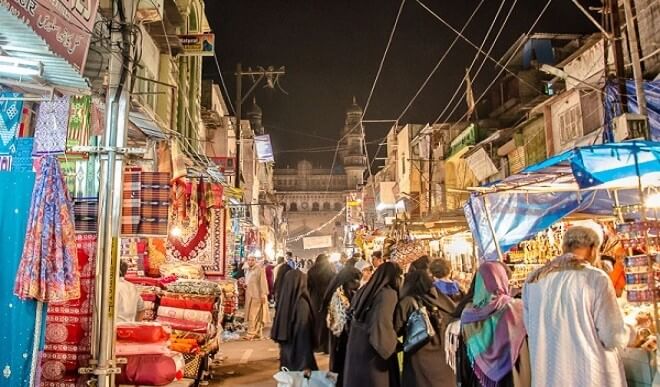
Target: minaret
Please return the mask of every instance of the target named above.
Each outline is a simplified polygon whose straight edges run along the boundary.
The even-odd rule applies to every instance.
[[[252,130],[254,131],[255,135],[264,135],[264,129],[262,121],[262,109],[257,105],[256,100],[256,96],[253,100],[252,104],[249,108],[247,114],[250,124]]]
[[[347,177],[347,189],[354,190],[359,184],[363,184],[363,177],[366,170],[366,157],[364,151],[364,145],[362,121],[363,109],[357,104],[355,96],[353,99],[353,104],[347,109],[345,123],[342,133],[343,140],[341,144],[342,150],[340,154]]]

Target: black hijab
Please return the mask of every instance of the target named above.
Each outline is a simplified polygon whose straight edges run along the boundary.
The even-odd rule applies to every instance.
[[[430,260],[428,256],[427,255],[423,255],[417,259],[412,262],[411,263],[408,270],[408,274],[416,270],[429,270],[430,268]]]
[[[282,288],[285,276],[289,271],[294,270],[287,262],[279,268],[276,277],[274,281],[274,290],[275,300],[277,304],[279,300],[280,289]]]
[[[344,267],[333,279],[329,285],[324,296],[321,312],[321,316],[325,316],[327,313],[328,307],[334,294],[339,287],[344,287],[344,291],[349,299],[351,299],[354,291],[359,287],[359,283],[362,273],[357,269],[353,267]],[[352,282],[356,285],[353,289],[349,289]]]
[[[374,301],[377,295],[385,288],[389,288],[398,291],[402,270],[398,264],[391,262],[386,262],[379,266],[367,284],[357,292],[352,301],[352,308],[353,318],[358,321],[363,321],[367,311]]]
[[[436,307],[450,314],[454,313],[455,303],[448,297],[442,294],[439,294],[435,288],[431,275],[425,270],[415,270],[407,274],[401,291],[401,297],[402,299],[409,296],[414,298],[431,308]]]
[[[289,270],[284,277],[278,298],[278,303],[271,332],[271,338],[278,343],[287,342],[293,337],[296,324],[297,313],[296,312],[298,302],[307,302],[311,312],[311,306],[310,297],[307,288],[307,279],[304,273],[299,270]]]

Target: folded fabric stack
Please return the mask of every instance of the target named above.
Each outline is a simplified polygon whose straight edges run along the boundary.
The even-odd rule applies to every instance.
[[[167,235],[168,221],[168,212],[170,196],[170,184],[169,186],[170,177],[169,173],[153,172],[142,172],[141,179],[141,197],[140,216],[139,233],[151,235]]]
[[[156,314],[156,307],[158,300],[158,295],[159,289],[155,287],[145,286],[138,286],[138,291],[144,303],[145,308],[143,317],[143,321],[151,321],[155,320]]]
[[[176,262],[174,263],[170,263],[164,264],[160,266],[160,274],[165,277],[173,275],[180,279],[184,279],[199,280],[204,278],[204,271],[200,265],[189,264],[185,263]]]
[[[161,288],[165,288],[169,285],[177,281],[177,278],[173,276],[160,278],[156,278],[134,275],[136,274],[128,274],[125,276],[125,280],[134,284],[137,285],[149,286]]]
[[[140,274],[141,276],[145,271],[145,260],[147,244],[146,240],[143,238],[135,237],[121,238],[121,259],[128,263],[129,272],[136,275]]]
[[[217,296],[221,295],[222,291],[219,284],[215,282],[204,280],[177,280],[177,281],[166,284],[164,288],[170,292],[197,295],[206,295]]]
[[[40,387],[74,387],[81,384],[81,377],[78,373],[78,369],[87,365],[90,358],[90,340],[92,317],[92,306],[94,295],[94,285],[96,246],[96,236],[80,234],[76,236],[78,263],[80,272],[81,292],[81,298],[58,304],[53,303],[49,304],[46,320],[45,347],[42,355]]]
[[[127,363],[121,367],[123,372],[117,377],[118,383],[123,384],[159,386],[165,385],[182,378],[185,361],[180,353],[174,352],[169,349],[171,332],[170,328],[159,323],[147,322],[121,323],[117,325],[117,336],[116,355],[127,358]]]

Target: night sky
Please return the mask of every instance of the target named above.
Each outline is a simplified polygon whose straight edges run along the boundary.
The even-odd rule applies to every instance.
[[[263,111],[266,130],[273,138],[277,166],[283,167],[304,157],[329,167],[346,111],[355,94],[360,105],[364,106],[400,4],[400,0],[279,0],[207,0],[206,13],[216,37],[216,50],[231,99],[235,98],[234,68],[239,61],[245,66],[285,66],[287,74],[280,82],[287,95],[278,89],[257,89],[256,98]],[[456,35],[413,0],[407,0],[382,73],[366,115],[365,120],[397,118]],[[402,121],[416,123],[433,122],[458,86],[477,50],[460,40]],[[569,0],[554,0],[534,32],[571,33],[591,33],[596,29]],[[498,58],[529,28],[545,4],[546,0],[519,0],[491,56]],[[479,0],[422,0],[425,4],[459,30],[479,3]],[[480,44],[501,3],[495,0],[486,0],[464,34],[476,44]],[[480,94],[496,74],[496,66],[491,62],[487,62],[480,76],[473,80],[476,97]],[[366,124],[367,140],[374,143],[386,133],[391,124]],[[206,58],[204,65],[205,78],[219,79],[213,58]],[[504,0],[505,4],[491,37],[495,35],[514,0]],[[301,154],[300,148],[326,148],[324,152]],[[598,0],[582,0],[583,5],[600,5]],[[244,78],[244,91],[249,87],[249,80]],[[463,104],[457,117],[466,112]],[[370,144],[371,158],[376,147]],[[244,113],[251,103],[246,102],[243,108]]]

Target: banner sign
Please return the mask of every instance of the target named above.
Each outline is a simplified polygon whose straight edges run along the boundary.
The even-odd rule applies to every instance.
[[[307,250],[312,249],[327,248],[332,247],[333,243],[332,242],[332,235],[325,235],[325,236],[303,237],[303,248]]]
[[[209,157],[219,168],[222,173],[226,176],[235,176],[235,157]]]
[[[86,61],[99,3],[99,0],[0,0],[0,5],[4,7],[13,15],[20,19],[29,26],[45,41],[55,54],[63,58],[73,66],[82,74]]]
[[[203,33],[205,34],[183,35],[179,35],[179,38],[183,47],[183,51],[182,56],[214,56],[215,40],[215,33]]]
[[[259,135],[254,137],[255,141],[255,145],[257,157],[258,161],[264,163],[274,162],[274,158],[270,136],[271,135]]]
[[[498,169],[497,168],[489,156],[483,148],[479,148],[476,152],[466,158],[469,167],[479,182],[483,182],[489,177],[497,173]]]

